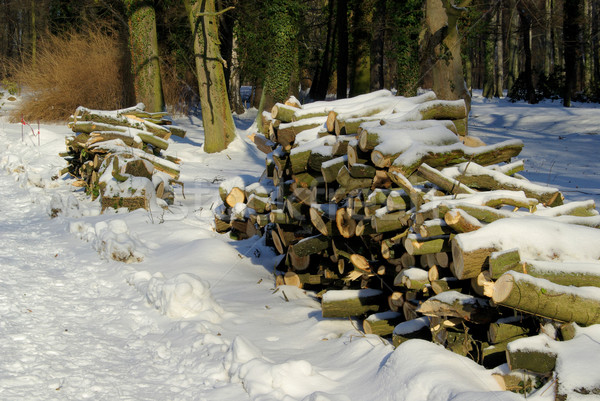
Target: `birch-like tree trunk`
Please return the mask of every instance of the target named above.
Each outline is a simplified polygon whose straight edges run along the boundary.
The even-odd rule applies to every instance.
[[[553,58],[553,54],[554,48],[552,41],[552,0],[545,0],[545,9],[544,20],[545,30],[544,35],[545,39],[544,66],[544,73],[546,77],[549,77],[552,71]]]
[[[504,62],[503,31],[502,29],[503,23],[503,7],[502,0],[499,1],[495,15],[495,54],[495,92],[494,96],[499,98],[503,97],[504,77],[504,70],[503,66]]]
[[[218,14],[215,9],[215,0],[184,0],[186,10],[194,39],[194,50],[199,89],[203,123],[205,134],[204,150],[209,153],[219,152],[227,148],[235,137],[235,127],[229,103],[222,59],[220,54],[218,25],[217,18]]]
[[[241,85],[240,68],[238,54],[236,33],[233,34],[232,48],[231,63],[230,67],[229,90],[230,97],[231,101],[231,106],[234,112],[238,114],[244,113],[245,107],[241,95]]]

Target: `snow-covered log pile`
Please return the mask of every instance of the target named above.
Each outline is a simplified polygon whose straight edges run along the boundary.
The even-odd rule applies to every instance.
[[[489,146],[459,134],[466,112],[456,113],[460,102],[439,102],[431,93],[412,98],[396,98],[404,109],[383,108],[373,113],[372,102],[393,102],[394,97],[378,91],[355,104],[359,98],[313,104],[300,107],[276,105],[271,118],[264,117],[267,135],[253,134],[253,141],[267,153],[265,175],[256,183],[246,183],[240,178],[224,182],[220,188],[223,205],[215,213],[216,230],[240,239],[262,234],[284,258],[275,269],[276,282],[314,290],[321,297],[323,317],[363,319],[363,331],[392,338],[396,345],[413,338],[428,339],[491,368],[507,362],[507,346],[517,338],[538,335],[542,327],[561,327],[565,322],[584,326],[600,323],[600,218],[593,201],[566,203],[559,189],[532,183],[517,173],[524,169],[523,161],[511,162],[524,145],[515,139]],[[425,115],[420,111],[436,109],[439,114]],[[530,369],[511,362],[512,370]],[[453,105],[446,112],[434,105]],[[294,126],[297,132],[282,131]],[[360,121],[355,130],[350,123]],[[560,329],[554,335],[561,339]]]
[[[145,113],[143,104],[139,104],[135,107],[111,111],[93,110],[82,107],[77,108],[68,125],[76,135],[66,138],[66,152],[60,154],[69,162],[63,173],[68,173],[77,178],[74,185],[82,187],[95,199],[100,196],[102,209],[124,207],[130,210],[141,208],[148,209],[153,202],[163,205],[172,203],[174,195],[172,184],[179,178],[179,159],[162,154],[169,146],[168,140],[171,135],[185,137],[185,130],[171,124],[165,113]]]

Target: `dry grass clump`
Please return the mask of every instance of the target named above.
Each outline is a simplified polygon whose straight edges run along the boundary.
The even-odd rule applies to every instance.
[[[173,57],[163,56],[161,66],[161,77],[163,94],[167,110],[171,115],[188,115],[193,111],[194,107],[198,105],[199,101],[197,82],[197,78],[192,71],[186,71],[185,76],[181,76],[177,69],[176,64]]]
[[[79,105],[97,109],[115,109],[127,106],[126,61],[127,51],[117,33],[105,27],[101,27],[82,32],[72,32],[58,36],[48,36],[40,46],[35,64],[30,62],[21,64],[14,71],[13,78],[20,82],[25,92],[30,94],[13,114],[12,119],[19,120],[23,114],[26,120],[65,121]]]

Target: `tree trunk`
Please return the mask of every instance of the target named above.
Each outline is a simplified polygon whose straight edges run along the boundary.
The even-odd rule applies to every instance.
[[[523,51],[525,55],[525,67],[522,74],[525,81],[527,101],[531,104],[537,103],[535,91],[533,84],[532,52],[531,47],[531,23],[532,17],[527,9],[522,5],[518,8],[521,24],[521,31],[523,43]]]
[[[129,37],[136,101],[144,103],[148,111],[155,112],[164,111],[164,103],[161,80],[156,20],[154,3],[140,0],[132,0],[126,2],[129,21],[130,37]]]
[[[565,66],[565,85],[563,99],[563,105],[570,108],[572,98],[577,88],[577,73],[580,63],[579,35],[580,31],[579,27],[581,23],[581,0],[565,0],[563,9],[564,17],[563,35]]]
[[[485,44],[484,61],[483,91],[482,93],[485,98],[490,99],[495,95],[495,78],[494,74],[495,68],[495,31],[495,26],[497,23],[498,14],[494,11],[490,11],[488,16],[486,17],[487,29],[486,35],[483,39]],[[491,3],[488,7],[492,7]]]
[[[208,153],[220,152],[228,147],[235,137],[235,127],[229,103],[222,61],[219,48],[217,13],[215,9],[215,0],[185,0],[185,5],[194,39],[194,50],[196,62],[196,67],[200,92],[200,102],[202,110],[202,116],[205,135],[204,150]]]
[[[316,100],[323,100],[326,98],[330,80],[332,63],[333,61],[333,51],[336,25],[335,27],[335,11],[334,9],[336,1],[334,0],[329,0],[327,10],[327,33],[325,43],[325,47],[321,55],[320,63],[315,74],[315,77],[309,93],[309,98]]]
[[[371,63],[370,59],[371,29],[373,14],[373,1],[355,0],[352,5],[353,18],[352,25],[352,36],[353,40],[352,47],[352,56],[350,60],[350,96],[352,97],[369,92],[370,86],[370,73]]]
[[[337,0],[337,16],[338,42],[338,48],[337,65],[336,69],[337,73],[337,98],[340,99],[346,98],[348,93],[348,15],[348,0]]]
[[[232,44],[232,50],[229,83],[229,96],[233,112],[239,115],[244,113],[245,107],[241,95],[241,87],[240,66],[238,56],[237,38],[234,32]]]
[[[459,99],[464,99],[468,110],[470,110],[470,95],[466,87],[463,73],[460,40],[457,27],[459,18],[465,9],[463,7],[469,4],[471,0],[462,0],[459,6],[454,6],[450,0],[426,0],[426,23],[435,46],[436,61],[433,67],[433,89],[440,99],[452,100]]]
[[[545,0],[544,7],[544,39],[545,43],[544,60],[544,76],[549,77],[552,71],[553,57],[553,53],[554,47],[552,41],[552,0]]]
[[[371,60],[370,83],[370,91],[375,91],[384,88],[384,49],[385,31],[386,9],[386,0],[377,0],[373,14],[373,23],[372,27],[373,33],[372,35],[370,55]]]
[[[271,29],[276,33],[270,36],[272,53],[268,57],[272,60],[278,60],[269,64],[265,74],[263,88],[263,92],[264,102],[259,110],[259,114],[264,110],[270,110],[275,103],[283,103],[291,95],[298,96],[298,90],[299,77],[298,68],[298,23],[290,9],[290,0],[286,0],[275,4],[267,3],[267,7],[271,9],[266,11],[272,14],[270,19]]]
[[[504,61],[503,32],[502,28],[503,26],[503,9],[502,0],[498,4],[494,19],[495,21],[495,25],[494,29],[495,35],[495,79],[494,84],[495,90],[494,97],[503,98],[504,74],[504,69],[503,67]]]
[[[583,87],[587,92],[591,92],[594,84],[593,79],[593,68],[592,43],[594,42],[592,32],[592,0],[584,0],[583,9],[582,27],[584,32],[582,36],[583,40],[583,44],[582,49],[584,57],[584,61],[582,83]]]
[[[509,91],[510,92],[519,75],[519,53],[518,38],[519,18],[519,14],[517,10],[516,4],[518,0],[511,0],[509,8],[510,10],[510,19],[507,36],[508,36],[508,70],[506,86]]]

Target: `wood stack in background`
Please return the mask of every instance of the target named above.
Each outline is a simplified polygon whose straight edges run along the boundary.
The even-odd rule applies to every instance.
[[[66,138],[67,151],[60,154],[68,161],[68,165],[62,173],[69,173],[78,179],[73,185],[83,187],[95,199],[100,196],[102,209],[125,207],[131,210],[139,208],[148,209],[151,202],[157,199],[170,205],[173,201],[174,195],[172,184],[177,183],[179,176],[179,159],[162,154],[169,147],[168,139],[173,135],[184,137],[186,131],[172,124],[165,113],[145,113],[143,103],[131,108],[111,111],[93,110],[82,107],[77,108],[68,125],[76,135]]]
[[[270,114],[263,114],[262,132],[250,137],[266,154],[266,171],[257,183],[245,183],[240,179],[224,182],[220,189],[223,205],[215,213],[215,228],[239,240],[261,234],[284,257],[275,270],[277,284],[292,285],[316,291],[322,302],[323,317],[363,319],[363,331],[391,338],[396,346],[411,338],[428,339],[491,368],[507,361],[513,370],[525,369],[507,351],[508,343],[520,337],[538,335],[544,326],[562,327],[562,323],[574,322],[581,325],[600,323],[600,303],[591,296],[573,297],[569,285],[598,286],[598,282],[581,272],[597,268],[600,275],[600,253],[587,255],[589,263],[572,263],[573,275],[564,275],[564,263],[547,264],[549,259],[571,259],[557,247],[553,256],[534,252],[537,230],[568,234],[572,226],[600,244],[600,220],[593,201],[564,203],[559,189],[533,184],[518,174],[524,168],[523,161],[509,162],[522,151],[523,142],[511,140],[488,146],[466,135],[466,110],[463,101],[438,101],[432,92],[412,98],[395,97],[383,90],[358,98],[304,105],[276,105]],[[531,226],[531,235],[510,248],[510,236],[499,242],[491,241],[514,228],[523,233]],[[526,281],[528,277],[541,277],[552,284]],[[521,291],[537,295],[530,299],[516,295]],[[513,222],[530,220],[522,227]],[[511,374],[505,375],[509,387]],[[562,337],[558,329],[554,338]]]

